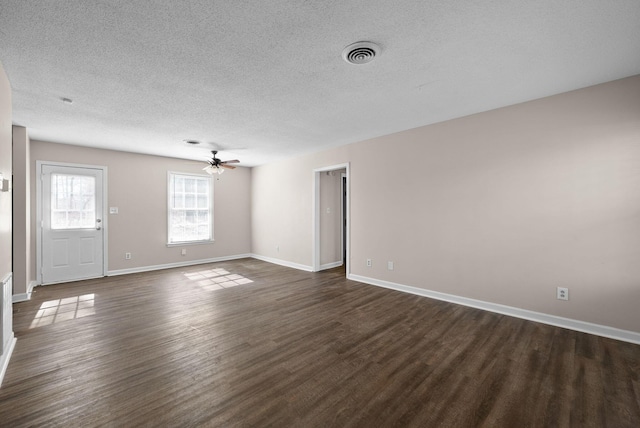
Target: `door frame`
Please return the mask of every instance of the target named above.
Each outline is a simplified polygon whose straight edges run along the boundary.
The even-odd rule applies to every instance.
[[[341,204],[340,219],[341,228],[340,232],[341,240],[341,247],[342,257],[345,264],[346,264],[347,258],[346,244],[348,227],[347,229],[346,223],[348,220],[346,208],[346,204],[349,196],[347,188],[348,184],[348,181],[346,173],[341,173],[340,182],[340,200]]]
[[[102,221],[103,241],[102,257],[103,269],[103,276],[107,276],[108,270],[108,219],[106,213],[108,212],[107,205],[107,192],[108,188],[107,183],[107,167],[100,165],[94,165],[49,161],[36,160],[35,178],[36,182],[36,220],[35,224],[36,230],[36,285],[42,285],[42,266],[43,258],[42,251],[43,239],[42,235],[43,231],[42,195],[43,179],[43,175],[42,170],[44,166],[81,168],[90,169],[97,169],[102,171],[102,213],[95,213],[101,216]]]
[[[342,169],[346,169],[346,189],[347,193],[346,200],[346,214],[347,224],[346,243],[343,244],[346,246],[346,276],[349,277],[350,273],[350,182],[350,162],[319,168],[313,169],[313,178],[312,223],[313,227],[312,234],[312,271],[316,272],[320,271],[320,220],[321,216],[320,209],[320,175],[322,172],[333,171]]]

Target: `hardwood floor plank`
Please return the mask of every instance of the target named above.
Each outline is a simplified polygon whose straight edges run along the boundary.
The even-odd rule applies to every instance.
[[[640,346],[348,281],[340,268],[318,273],[303,272],[251,259],[231,261],[35,288],[31,301],[14,304],[14,326],[18,340],[0,392],[0,426],[120,427],[124,426],[301,427],[536,427],[541,426],[640,427]]]

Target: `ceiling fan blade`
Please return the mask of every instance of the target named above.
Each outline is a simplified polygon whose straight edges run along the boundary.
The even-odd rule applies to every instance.
[[[237,160],[230,160],[221,162],[222,164],[235,163],[239,163],[240,161],[236,159]]]
[[[229,169],[234,169],[237,167],[229,165],[225,165],[225,163],[224,162],[220,164],[221,167]]]

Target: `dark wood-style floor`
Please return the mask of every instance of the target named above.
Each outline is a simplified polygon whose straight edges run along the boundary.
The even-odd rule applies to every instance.
[[[566,427],[640,427],[640,346],[348,281],[340,269],[317,273],[306,273],[250,259],[233,261],[36,288],[31,301],[14,305],[15,329],[18,341],[0,391],[0,423],[2,427],[39,426],[91,427],[95,426],[336,427]]]

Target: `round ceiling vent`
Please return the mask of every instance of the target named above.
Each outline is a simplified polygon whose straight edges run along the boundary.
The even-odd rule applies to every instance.
[[[345,47],[342,53],[342,57],[346,62],[359,65],[371,62],[380,52],[380,47],[374,43],[365,41],[357,42]]]

